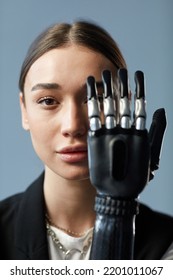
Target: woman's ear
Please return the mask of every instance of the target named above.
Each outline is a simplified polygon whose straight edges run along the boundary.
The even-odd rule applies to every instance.
[[[28,119],[26,106],[24,98],[24,94],[20,92],[19,96],[20,100],[21,115],[22,121],[22,125],[24,129],[28,131],[30,128],[29,129],[29,124]]]

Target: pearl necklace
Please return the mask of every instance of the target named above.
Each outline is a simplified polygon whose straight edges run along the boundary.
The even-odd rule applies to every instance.
[[[65,248],[65,246],[60,242],[55,233],[51,228],[47,220],[46,222],[46,226],[48,235],[49,235],[56,246],[63,254],[63,259],[66,260],[70,259],[72,255],[76,253],[77,251],[80,255],[80,259],[85,256],[91,244],[92,240],[92,236],[90,236],[86,244],[86,245],[83,246],[82,250],[80,250],[76,248],[69,249]]]

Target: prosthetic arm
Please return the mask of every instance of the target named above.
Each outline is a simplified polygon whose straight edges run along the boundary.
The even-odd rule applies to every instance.
[[[145,90],[144,85],[144,73],[138,70],[135,74],[136,91],[134,97],[134,107],[133,120],[131,114],[128,85],[128,76],[126,68],[118,70],[118,89],[114,90],[111,72],[107,70],[103,71],[102,78],[104,87],[103,104],[103,112],[100,109],[95,78],[91,76],[87,78],[88,106],[88,114],[90,126],[88,137],[89,169],[91,181],[97,192],[95,203],[96,218],[92,245],[90,259],[133,259],[133,252],[135,233],[135,218],[138,213],[138,195],[142,192],[148,181],[154,177],[154,170],[158,169],[162,142],[166,125],[165,109],[159,109],[154,113],[151,127],[149,133],[146,128]]]

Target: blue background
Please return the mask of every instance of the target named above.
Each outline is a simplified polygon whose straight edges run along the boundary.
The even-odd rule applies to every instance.
[[[109,0],[105,1],[97,0],[89,0],[85,1],[79,0],[52,0],[46,1],[36,0],[0,0],[0,199],[4,198],[10,195],[25,189],[29,183],[34,180],[43,169],[42,163],[38,159],[33,150],[29,134],[22,129],[21,123],[18,92],[18,80],[20,68],[29,45],[34,38],[45,28],[49,25],[56,22],[66,21],[71,22],[77,19],[93,20],[107,29],[118,43],[126,59],[129,69],[130,80],[132,89],[134,91],[133,73],[139,69],[145,71],[147,90],[147,111],[148,115],[147,126],[149,128],[153,113],[157,108],[162,107],[166,109],[168,121],[168,125],[165,138],[160,165],[160,169],[156,173],[155,179],[147,186],[142,194],[140,199],[154,208],[166,213],[173,214],[173,154],[172,150],[173,140],[173,127],[171,123],[173,119],[173,98],[172,83],[173,77],[172,73],[173,57],[172,53],[173,47],[173,0]]]

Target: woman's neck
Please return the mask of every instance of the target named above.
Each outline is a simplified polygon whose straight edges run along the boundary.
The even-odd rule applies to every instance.
[[[44,188],[44,193],[46,206],[48,215],[53,223],[58,226],[67,230],[67,229],[76,232],[82,232],[94,226],[95,218],[94,206],[95,196],[95,191],[94,187],[90,183],[89,179],[77,181],[71,180],[67,180],[57,175],[49,169],[47,167],[45,171]]]

